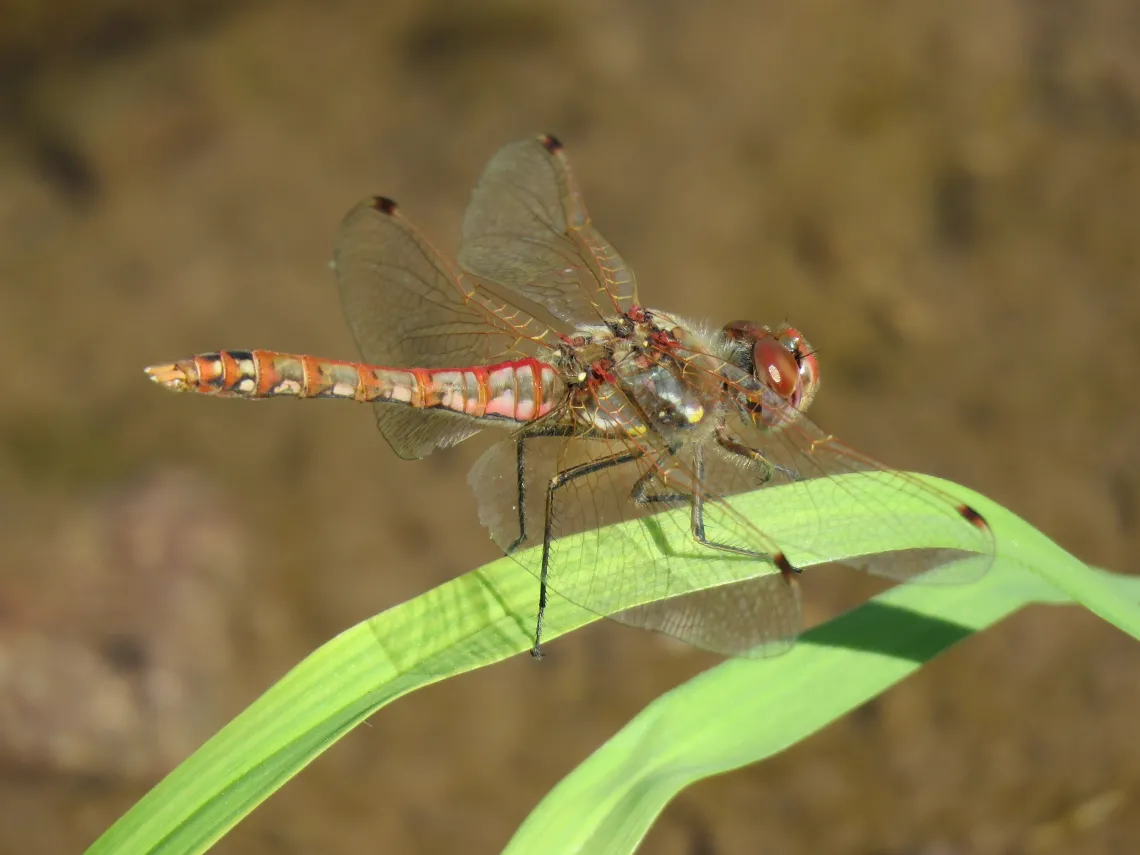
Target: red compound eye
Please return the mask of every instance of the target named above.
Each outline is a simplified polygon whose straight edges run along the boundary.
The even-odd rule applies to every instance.
[[[817,392],[820,380],[820,371],[818,359],[806,340],[798,330],[787,327],[780,331],[779,340],[783,346],[793,354],[798,366],[800,382],[799,400],[794,403],[801,411],[806,410]]]
[[[796,391],[800,383],[799,366],[794,354],[778,341],[770,336],[765,336],[756,341],[753,352],[754,365],[756,377],[761,380],[774,392],[784,399],[790,399]]]

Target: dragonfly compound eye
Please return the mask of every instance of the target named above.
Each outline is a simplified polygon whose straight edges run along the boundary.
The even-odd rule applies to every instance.
[[[797,364],[800,384],[799,399],[795,404],[799,410],[803,411],[809,406],[817,391],[820,380],[819,364],[817,356],[801,333],[794,328],[786,327],[780,331],[778,338],[782,346],[792,354]]]
[[[763,336],[756,341],[753,351],[753,360],[755,376],[782,399],[791,400],[800,385],[800,368],[794,353],[789,351],[781,342],[769,336]]]

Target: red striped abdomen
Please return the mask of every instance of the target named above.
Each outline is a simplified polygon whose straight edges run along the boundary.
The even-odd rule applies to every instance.
[[[532,357],[493,365],[448,369],[392,368],[261,350],[201,354],[178,362],[152,366],[145,370],[153,381],[173,390],[255,399],[283,396],[303,398],[344,398],[362,402],[401,403],[418,409],[446,409],[475,418],[498,418],[527,423],[549,413],[562,396],[564,386],[555,368]]]

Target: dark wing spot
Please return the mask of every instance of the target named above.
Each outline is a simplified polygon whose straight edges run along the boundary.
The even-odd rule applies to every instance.
[[[550,134],[547,134],[539,138],[540,142],[549,153],[554,154],[563,149],[562,143],[554,136]]]
[[[802,570],[792,565],[783,553],[781,552],[773,555],[772,560],[773,564],[778,568],[786,581],[790,581],[794,575],[802,573]]]
[[[377,196],[372,198],[372,207],[381,213],[388,215],[395,215],[397,209],[397,205],[395,201],[389,198],[380,196]]]
[[[991,528],[981,514],[970,506],[964,504],[959,506],[957,510],[965,520],[980,530],[987,531]]]

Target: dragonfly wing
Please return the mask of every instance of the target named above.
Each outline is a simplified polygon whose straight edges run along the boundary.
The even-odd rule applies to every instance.
[[[564,474],[551,502],[548,584],[552,591],[580,606],[626,624],[657,630],[693,645],[731,656],[766,656],[786,650],[800,631],[800,606],[797,586],[776,568],[780,554],[800,568],[829,561],[833,556],[815,552],[821,542],[855,544],[856,553],[845,563],[901,582],[936,568],[924,581],[966,582],[986,572],[995,548],[990,530],[949,497],[904,473],[886,470],[801,419],[776,432],[756,427],[746,416],[727,420],[735,439],[758,450],[763,457],[746,459],[708,438],[671,452],[646,444],[649,434],[611,440],[551,437],[524,438],[523,489],[518,489],[518,458],[513,441],[494,446],[477,463],[470,476],[482,519],[504,551],[525,535],[512,556],[540,578],[548,488],[556,474]],[[778,484],[793,484],[800,493],[800,512],[771,521],[745,510],[740,495]],[[905,512],[885,504],[860,480],[842,476],[870,470],[896,490]],[[750,552],[742,556],[698,542],[694,532],[692,506],[699,499],[706,541]],[[876,551],[875,530],[888,525],[901,548],[885,553]],[[834,515],[820,508],[835,501],[852,505],[855,513]],[[524,506],[525,532],[519,526],[519,502]],[[868,525],[866,509],[874,511],[875,525]]]
[[[924,582],[963,583],[976,580],[988,570],[995,553],[994,535],[981,516],[956,499],[908,473],[892,470],[827,434],[801,414],[778,430],[758,426],[745,414],[737,413],[727,421],[728,434],[740,444],[760,451],[763,464],[746,464],[718,447],[717,457],[728,474],[711,483],[709,487],[727,495],[737,491],[732,469],[755,469],[770,478],[765,485],[796,482],[803,496],[799,512],[775,530],[756,519],[756,524],[796,563],[816,563],[813,547],[825,533],[830,543],[840,539],[852,549],[867,549],[842,562],[872,574],[903,582],[925,573]],[[881,487],[870,489],[867,480],[848,476],[858,473],[871,473],[878,485],[886,484],[895,499],[884,503]],[[876,542],[885,528],[899,548],[886,552],[877,551]],[[817,509],[824,504],[852,507],[852,514],[823,514]],[[873,517],[873,525],[868,524],[868,510]]]
[[[800,629],[798,593],[766,557],[741,556],[703,546],[693,539],[689,501],[638,504],[631,497],[639,488],[642,495],[662,497],[684,488],[685,474],[662,460],[662,451],[627,441],[534,436],[524,440],[523,489],[519,491],[517,446],[513,440],[494,445],[477,461],[469,479],[477,499],[481,518],[496,543],[540,579],[548,487],[556,474],[581,472],[556,490],[551,504],[548,585],[558,595],[593,612],[633,626],[657,630],[692,645],[730,656],[770,655],[788,647]],[[751,530],[736,534],[736,539],[763,548],[763,537]],[[520,530],[519,499],[524,507],[525,531]]]
[[[344,218],[335,241],[334,264],[342,302],[350,326],[365,361],[384,366],[436,368],[483,364],[526,335],[517,327],[509,328],[485,296],[461,279],[421,233],[403,217],[390,200],[375,198],[362,201]],[[454,444],[478,431],[481,425],[451,412],[418,410],[397,404],[376,404],[378,426],[397,454],[408,459],[421,458],[436,448]]]
[[[632,270],[606,240],[594,229],[567,159],[560,144],[550,136],[510,143],[492,157],[478,182],[463,222],[463,241],[457,258],[461,267],[471,275],[496,284],[542,306],[554,316],[572,324],[592,324],[619,314],[636,302],[636,283]]]
[[[631,626],[658,631],[704,649],[730,656],[757,658],[778,655],[790,649],[802,628],[800,585],[793,579],[787,580],[781,575],[764,575],[634,607],[612,615],[613,619]]]

